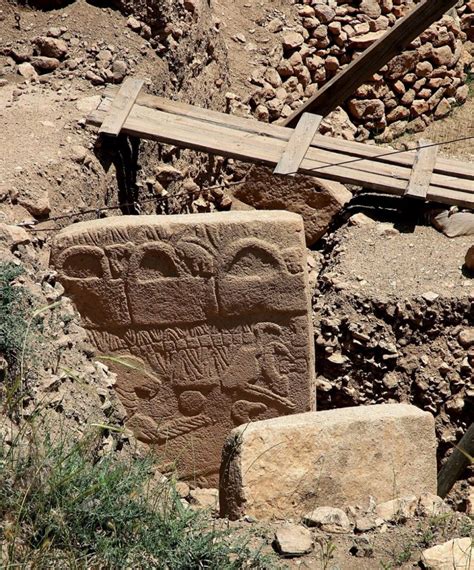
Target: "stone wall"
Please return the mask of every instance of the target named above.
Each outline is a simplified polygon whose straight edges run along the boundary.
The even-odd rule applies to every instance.
[[[434,119],[446,117],[454,106],[464,103],[468,94],[468,88],[464,83],[464,65],[467,61],[462,42],[465,35],[461,30],[461,21],[455,12],[451,12],[424,32],[411,46],[373,76],[372,81],[360,87],[337,115],[323,125],[322,130],[351,139],[366,140],[372,135],[378,135],[387,142],[407,131],[420,132]],[[281,58],[274,67],[253,72],[251,81],[259,86],[248,101],[258,119],[273,121],[287,116],[381,36],[402,17],[413,4],[412,0],[367,0],[346,2],[339,0],[297,0],[300,25],[289,29],[277,20],[270,23],[274,30],[281,35],[282,47]],[[468,26],[471,20],[472,2],[465,2],[460,8],[463,27]]]

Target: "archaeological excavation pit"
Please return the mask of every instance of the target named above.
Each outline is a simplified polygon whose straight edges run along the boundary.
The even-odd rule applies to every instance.
[[[70,567],[147,567],[168,569],[309,567],[348,570],[391,568],[468,568],[473,535],[474,301],[472,249],[474,232],[473,43],[474,5],[469,0],[279,0],[272,2],[182,0],[147,3],[43,0],[25,4],[0,0],[0,487],[0,529],[7,566]]]

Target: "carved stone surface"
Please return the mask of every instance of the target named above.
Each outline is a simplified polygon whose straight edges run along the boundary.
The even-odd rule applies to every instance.
[[[53,245],[52,262],[68,295],[72,297],[100,353],[114,357],[108,362],[118,375],[117,389],[129,416],[128,425],[140,440],[156,446],[166,461],[175,462],[180,474],[206,485],[217,483],[222,445],[231,428],[244,423],[313,409],[315,398],[313,376],[314,364],[302,218],[292,213],[267,211],[169,216],[127,216],[76,224],[60,232]],[[126,356],[128,366],[119,361]]]

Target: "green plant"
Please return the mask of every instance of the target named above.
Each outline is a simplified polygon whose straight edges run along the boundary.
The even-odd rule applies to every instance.
[[[327,570],[330,564],[334,557],[334,554],[336,550],[336,545],[332,541],[323,539],[318,542],[319,543],[321,551],[320,550],[321,568],[323,570]]]
[[[396,554],[395,558],[395,562],[397,566],[401,566],[409,561],[413,554],[413,544],[409,543],[401,550],[401,551]]]
[[[459,528],[459,532],[461,537],[470,537],[474,539],[474,516],[470,515],[472,516],[466,517],[464,517],[461,522]]]
[[[270,568],[275,566],[258,552],[251,551],[245,537],[237,538],[227,530],[219,530],[208,516],[185,507],[171,484],[154,477],[157,467],[153,458],[137,459],[119,459],[116,453],[101,454],[101,434],[110,426],[99,426],[72,444],[65,436],[54,442],[49,436],[41,437],[35,428],[21,434],[21,440],[8,448],[0,439],[0,541],[3,545],[3,568],[126,568],[183,570],[203,568],[230,570],[244,568]]]
[[[25,289],[14,285],[14,280],[23,273],[23,268],[10,263],[0,263],[0,353],[5,359],[8,365],[8,376],[11,377],[19,372],[19,365],[21,353],[27,325],[26,317],[29,305],[29,299]]]

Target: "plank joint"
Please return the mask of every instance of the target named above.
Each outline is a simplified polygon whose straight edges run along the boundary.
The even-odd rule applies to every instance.
[[[314,137],[318,130],[323,116],[309,113],[304,113],[297,124],[280,159],[273,172],[275,174],[288,175],[295,176],[312,142]]]
[[[114,136],[118,136],[136,101],[144,83],[143,80],[128,78],[122,85],[112,101],[110,108],[99,130],[99,133]]]
[[[438,151],[438,146],[426,146],[433,144],[428,140],[421,139],[418,143],[418,147],[417,154],[414,160],[410,178],[403,196],[426,200],[434,170]]]

